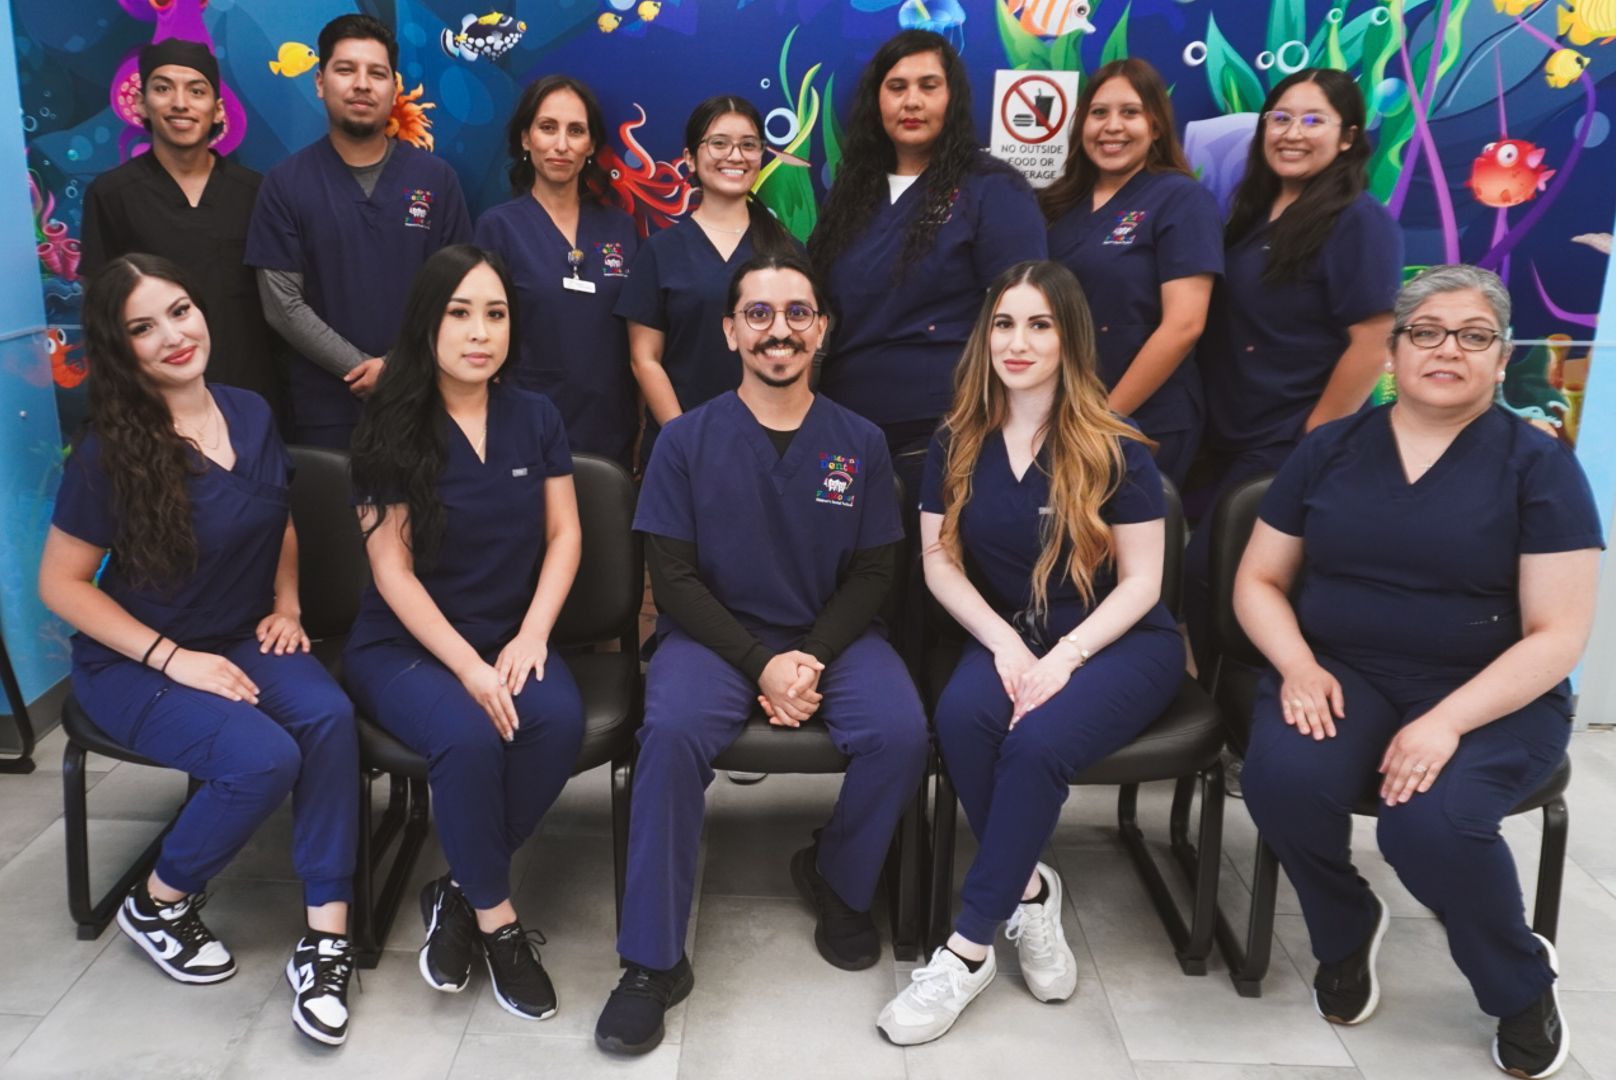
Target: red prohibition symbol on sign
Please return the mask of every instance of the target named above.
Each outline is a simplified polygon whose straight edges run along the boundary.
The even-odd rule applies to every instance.
[[[1037,145],[1047,142],[1057,136],[1063,128],[1068,106],[1064,90],[1051,79],[1040,75],[1031,75],[1018,80],[1010,86],[1001,103],[1001,118],[1007,131],[1020,142]]]

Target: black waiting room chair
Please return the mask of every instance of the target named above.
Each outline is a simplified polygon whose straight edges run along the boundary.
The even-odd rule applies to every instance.
[[[1245,754],[1258,682],[1268,662],[1247,638],[1233,611],[1234,578],[1272,476],[1257,477],[1225,494],[1209,519],[1211,563],[1213,662],[1208,682],[1228,725],[1228,742],[1236,754]],[[1253,872],[1251,900],[1245,941],[1240,942],[1222,911],[1217,917],[1216,940],[1240,995],[1257,998],[1270,963],[1279,863],[1259,834]],[[1512,815],[1542,809],[1543,823],[1533,929],[1552,942],[1556,937],[1567,844],[1568,812],[1564,796],[1572,770],[1568,756],[1540,789],[1518,805]],[[1352,808],[1355,814],[1372,817],[1378,813],[1377,785],[1372,785]]]
[[[611,762],[615,889],[619,914],[626,866],[630,758],[641,711],[637,629],[643,582],[641,543],[631,527],[636,493],[628,474],[614,462],[592,455],[574,455],[574,473],[583,537],[582,559],[574,584],[551,636],[552,654],[562,654],[579,687],[585,710],[585,734],[573,774]],[[428,762],[363,715],[359,719],[361,772],[360,837],[353,936],[361,967],[377,964],[429,826]],[[350,505],[348,458],[340,452],[300,446],[291,448],[296,471],[291,508],[300,539],[300,576],[304,625],[328,666],[339,667],[342,639],[352,624],[369,571],[356,516]],[[373,819],[371,786],[380,775],[388,777],[388,802],[379,822]],[[399,847],[378,889],[377,877],[396,838]],[[618,644],[617,652],[593,651],[610,641]]]
[[[1167,710],[1128,745],[1074,777],[1072,784],[1117,786],[1119,835],[1174,946],[1176,958],[1185,974],[1203,975],[1213,944],[1224,797],[1222,762],[1223,724],[1214,703],[1187,673]],[[957,819],[957,797],[945,768],[938,762],[931,858],[930,947],[941,947],[952,930],[954,836]],[[1175,781],[1169,828],[1170,850],[1193,891],[1192,910],[1187,924],[1148,848],[1136,815],[1139,784],[1165,780]],[[937,624],[925,658],[927,699],[934,709],[959,659],[965,633],[934,601],[928,615]],[[1183,516],[1176,490],[1164,477],[1167,511],[1162,601],[1171,613],[1178,613],[1184,536]],[[1192,840],[1189,823],[1197,786],[1201,802],[1198,833]]]

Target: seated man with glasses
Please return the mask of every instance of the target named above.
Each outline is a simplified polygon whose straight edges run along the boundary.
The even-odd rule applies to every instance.
[[[641,1055],[661,1043],[664,1013],[693,989],[693,972],[684,952],[711,762],[736,739],[759,705],[779,727],[824,722],[839,750],[850,758],[840,797],[827,824],[790,861],[792,879],[816,914],[815,943],[827,962],[851,971],[876,964],[882,946],[868,911],[892,833],[923,775],[929,743],[923,707],[900,658],[886,640],[875,617],[892,582],[903,533],[890,458],[880,429],[808,388],[808,370],[827,323],[812,270],[800,255],[760,255],[742,265],[731,282],[723,330],[743,369],[741,386],[669,422],[647,467],[635,521],[647,542],[647,560],[659,609],[658,646],[650,664],[633,795],[626,888],[617,948],[627,969],[599,1018],[595,1041],[610,1052]]]

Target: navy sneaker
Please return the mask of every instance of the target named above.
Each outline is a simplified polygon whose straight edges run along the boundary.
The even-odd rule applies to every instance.
[[[642,1055],[656,1048],[664,1038],[666,1012],[689,995],[694,985],[693,972],[687,956],[682,956],[674,968],[666,970],[654,969],[635,964],[629,964],[598,1019],[595,1035],[596,1045],[608,1052],[626,1055]]]

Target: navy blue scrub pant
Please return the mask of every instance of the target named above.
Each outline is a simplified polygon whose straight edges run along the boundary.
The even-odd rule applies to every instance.
[[[738,737],[746,721],[757,709],[758,687],[709,649],[675,629],[662,638],[648,669],[645,718],[634,778],[627,876],[618,951],[626,961],[657,969],[672,968],[682,956],[693,894],[707,787],[715,777],[710,763]],[[823,723],[849,762],[838,801],[819,839],[819,870],[841,899],[856,911],[868,910],[895,827],[916,793],[925,769],[929,743],[923,707],[900,657],[877,632],[867,631],[824,669],[818,685],[824,701],[808,723]],[[791,643],[763,636],[764,644],[779,650]]]
[[[1377,833],[1380,849],[1414,897],[1437,914],[1446,927],[1451,955],[1471,985],[1481,1009],[1495,1017],[1509,1017],[1532,1005],[1555,978],[1527,924],[1515,864],[1499,829],[1503,817],[1547,780],[1564,756],[1571,730],[1564,696],[1553,693],[1463,736],[1456,751],[1429,791],[1393,808],[1380,804]],[[1429,683],[1368,677],[1335,658],[1320,653],[1317,660],[1341,682],[1345,709],[1335,737],[1317,741],[1285,724],[1278,699],[1279,679],[1271,670],[1260,683],[1242,782],[1248,810],[1297,890],[1317,961],[1339,962],[1363,944],[1374,928],[1377,912],[1368,884],[1356,872],[1350,853],[1351,807],[1365,794],[1379,791],[1378,765],[1392,736],[1447,695]]]
[[[496,908],[511,896],[510,866],[513,855],[531,835],[568,780],[576,762],[584,730],[583,706],[576,684],[561,658],[551,651],[541,681],[530,678],[514,701],[520,723],[513,740],[507,744],[461,682],[429,652],[416,643],[380,642],[354,649],[344,656],[344,677],[360,709],[429,762],[428,779],[439,836],[453,879],[475,909]]]
[[[185,772],[204,783],[187,803],[164,841],[155,869],[160,879],[174,889],[199,893],[231,860],[290,791],[293,797],[293,860],[309,906],[352,900],[357,840],[359,763],[353,706],[323,666],[309,654],[263,655],[255,639],[247,639],[221,651],[260,688],[258,706],[189,688],[133,661],[119,661],[93,671],[75,670],[72,677],[75,696],[95,723],[118,743],[150,760]]]
[[[955,931],[974,944],[991,944],[999,926],[1013,914],[1045,845],[1053,834],[1073,780],[1081,771],[1126,745],[1168,708],[1184,676],[1183,643],[1175,628],[1138,625],[1076,670],[1064,688],[1009,729],[1012,708],[989,651],[974,640],[969,642],[938,703],[934,721],[945,765],[979,844],[978,854],[965,876]]]

